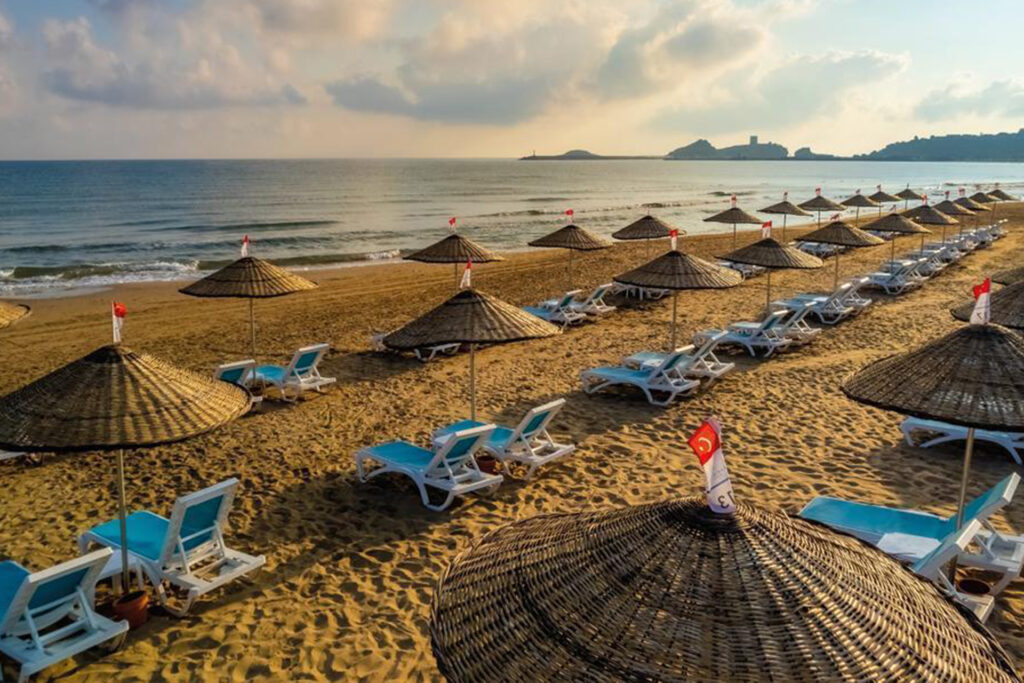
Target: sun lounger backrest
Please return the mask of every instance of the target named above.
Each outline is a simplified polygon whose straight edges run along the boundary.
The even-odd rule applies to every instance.
[[[1010,503],[1020,482],[1020,475],[1012,473],[986,492],[970,501],[965,507],[964,518],[965,522],[974,519],[985,520],[996,512]],[[954,515],[945,521],[950,532],[955,529],[956,516]]]
[[[453,432],[441,443],[427,469],[429,473],[445,474],[452,468],[458,466],[467,459],[472,457],[475,451],[484,443],[494,430],[495,425],[487,424]]]
[[[252,359],[220,365],[215,373],[215,378],[224,381],[241,386],[246,386],[252,373],[256,366],[255,360]]]
[[[612,285],[609,283],[596,287],[588,298],[587,303],[592,303],[601,301],[608,290]]]
[[[576,295],[580,293],[580,290],[573,290],[565,293],[561,299],[558,304],[558,309],[566,309],[574,300]]]
[[[287,375],[302,376],[308,373],[316,368],[330,346],[327,344],[317,344],[298,349],[294,355],[292,360],[289,366]]]
[[[703,344],[697,349],[690,356],[694,362],[702,360],[706,356],[713,351],[719,340],[727,335],[727,332],[723,331],[719,331],[718,333],[710,335],[705,339]]]
[[[913,571],[923,577],[934,580],[942,574],[942,568],[950,561],[961,552],[965,550],[981,529],[981,523],[976,520],[970,520],[961,530],[948,534],[938,546],[911,566]]]
[[[21,581],[8,603],[5,612],[0,615],[0,634],[23,631],[17,624],[25,615],[30,615],[38,628],[44,628],[66,617],[95,583],[112,553],[112,549],[104,548],[73,559],[42,571],[30,574],[16,563],[4,563],[8,580],[21,576]]]
[[[532,409],[526,414],[517,427],[513,435],[513,440],[520,438],[528,441],[545,430],[553,417],[562,409],[566,402],[565,398],[560,398]]]
[[[180,554],[182,549],[187,553],[206,543],[219,540],[218,535],[224,528],[239,481],[233,477],[219,483],[199,491],[180,497],[175,503],[170,519],[160,558],[161,564],[167,564],[176,553]]]
[[[758,332],[763,333],[773,328],[785,317],[790,314],[790,309],[783,309],[769,313],[762,321]]]

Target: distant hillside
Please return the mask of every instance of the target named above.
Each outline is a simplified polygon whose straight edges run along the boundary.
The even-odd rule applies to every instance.
[[[916,136],[910,141],[891,143],[882,149],[866,154],[853,156],[855,159],[889,161],[1024,161],[1024,128],[1015,133],[931,136],[927,138],[920,138]]]
[[[662,157],[654,156],[606,156],[598,155],[582,149],[574,149],[559,155],[538,155],[534,154],[522,157],[519,160],[538,161],[586,160],[610,160],[633,159],[659,159]]]
[[[757,136],[750,136],[750,144],[732,146],[720,149],[715,148],[710,142],[704,139],[697,140],[689,145],[675,149],[668,153],[665,158],[669,160],[779,160],[788,158],[788,150],[784,146],[774,143],[759,143]]]

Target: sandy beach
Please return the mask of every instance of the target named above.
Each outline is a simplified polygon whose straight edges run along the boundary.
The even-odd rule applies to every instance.
[[[268,399],[263,409],[196,440],[130,453],[127,467],[129,507],[167,514],[176,497],[232,476],[242,480],[230,525],[229,546],[268,557],[263,571],[203,600],[182,620],[158,612],[117,652],[104,656],[89,654],[47,670],[38,680],[82,681],[303,680],[438,681],[428,635],[429,604],[436,578],[458,551],[499,525],[541,513],[600,509],[701,493],[703,478],[685,439],[703,418],[715,413],[723,424],[726,453],[737,498],[796,511],[817,494],[953,514],[962,460],[961,445],[924,450],[904,445],[898,427],[902,417],[848,401],[838,389],[842,377],[873,360],[922,344],[961,325],[949,313],[988,273],[1020,263],[1024,253],[1024,204],[999,205],[999,215],[1010,218],[1007,237],[950,267],[918,291],[896,298],[871,292],[876,301],[862,316],[824,331],[812,345],[762,361],[736,354],[737,370],[709,389],[666,410],[648,405],[637,392],[587,396],[580,391],[579,372],[640,350],[666,346],[671,303],[629,304],[605,318],[553,338],[484,349],[477,354],[479,416],[513,424],[527,408],[563,395],[568,402],[552,431],[579,446],[571,458],[542,470],[534,481],[508,480],[493,498],[472,496],[441,514],[425,510],[408,479],[382,477],[364,485],[357,482],[351,456],[362,446],[399,438],[426,446],[433,429],[469,415],[466,354],[430,363],[369,350],[371,333],[395,328],[452,294],[452,266],[385,264],[303,273],[321,284],[317,291],[257,303],[260,362],[285,363],[297,346],[324,341],[333,346],[321,369],[339,383],[294,405]],[[249,358],[246,301],[192,299],[176,292],[185,283],[133,284],[83,296],[32,300],[32,316],[0,334],[0,393],[6,393],[110,341],[109,301],[115,299],[128,305],[125,344],[208,374],[218,363]],[[44,456],[38,466],[21,459],[1,463],[0,553],[37,570],[75,555],[78,533],[117,514],[113,456],[95,454]],[[516,304],[534,303],[566,289],[565,252],[537,251],[509,255],[505,262],[474,266],[474,286]],[[764,303],[764,278],[755,278],[734,289],[680,294],[680,336],[757,316]],[[627,244],[576,258],[576,287],[592,287],[664,250],[665,245]],[[1024,581],[1016,580],[1000,596],[988,626],[1024,670]],[[829,259],[823,269],[773,274],[773,297],[832,289],[833,267]],[[1005,452],[982,447],[973,465],[972,495],[991,486],[1016,468]],[[871,271],[890,255],[888,244],[842,255],[842,276]],[[704,257],[730,250],[731,234],[683,238],[683,249]],[[1024,501],[1016,501],[996,525],[1024,530]],[[897,256],[919,245],[917,237],[897,241]],[[754,241],[760,233],[740,231],[741,243]]]

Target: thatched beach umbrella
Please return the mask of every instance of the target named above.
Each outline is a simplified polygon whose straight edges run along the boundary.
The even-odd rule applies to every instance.
[[[915,208],[903,212],[903,217],[922,225],[938,225],[942,227],[942,241],[945,242],[945,234],[946,226],[958,224],[958,221],[950,216],[937,210],[927,203],[927,197],[923,196],[921,205]]]
[[[980,214],[986,212],[991,212],[993,209],[986,205],[975,201],[965,195],[965,191],[962,187],[959,192],[960,196],[954,200],[955,204],[967,210],[971,211],[974,215],[974,227],[977,228]],[[962,235],[963,227],[962,222],[959,229]]]
[[[1024,281],[1024,266],[1017,268],[1002,270],[995,273],[992,277],[992,281],[1005,285],[1010,285]]]
[[[835,245],[840,247],[855,248],[869,247],[884,244],[884,240],[841,221],[833,221],[823,227],[795,239],[801,242],[812,242]],[[837,250],[835,254],[835,266],[834,287],[838,287],[839,277],[839,264],[841,252]]]
[[[750,214],[736,206],[736,195],[731,196],[731,205],[729,209],[718,213],[704,219],[703,222],[714,222],[732,225],[733,233],[732,245],[735,249],[737,238],[737,224],[753,224],[760,225],[764,222],[759,218]]]
[[[949,216],[968,216],[975,215],[975,212],[951,200],[947,198],[940,202],[934,205],[934,209],[943,213]]]
[[[30,308],[27,306],[0,301],[0,329],[3,329],[20,321],[30,313]]]
[[[879,204],[873,200],[861,194],[859,188],[854,195],[842,201],[841,204],[848,208],[856,208],[855,221],[859,221],[859,208],[880,208]]]
[[[1019,682],[1011,657],[975,617],[942,595],[937,588],[880,551],[859,540],[773,508],[738,503],[735,515],[715,515],[701,499],[679,499],[607,511],[548,514],[518,521],[492,531],[461,555],[442,573],[432,599],[430,628],[432,647],[441,675],[452,683],[579,681],[602,683],[632,681],[760,683],[766,681],[944,681],[948,683]]]
[[[986,193],[989,196],[997,200],[1002,201],[1017,201],[1017,198],[1010,195],[1004,191],[999,188],[999,184],[997,183],[994,189]]]
[[[317,288],[316,284],[304,278],[262,259],[248,256],[248,237],[243,242],[242,257],[217,271],[179,290],[182,294],[204,298],[241,298],[248,299],[251,337],[251,352],[256,355],[256,330],[254,304],[255,299],[272,298]]]
[[[878,214],[879,218],[882,216],[883,208],[882,204],[889,203],[897,203],[902,198],[883,191],[881,185],[876,185],[876,192],[868,196],[868,198],[877,203],[879,210]]]
[[[1009,285],[990,295],[991,322],[1006,327],[1020,330],[1024,328],[1024,282]],[[950,310],[952,314],[956,319],[966,322],[970,320],[975,303],[974,301],[968,301]]]
[[[920,234],[922,242],[922,253],[924,244],[924,236],[931,233],[930,231],[902,215],[895,212],[892,212],[862,227],[866,231],[886,232],[905,235]],[[895,261],[895,237],[890,241],[891,247],[891,260]]]
[[[1024,431],[1024,340],[1016,333],[995,324],[970,324],[914,350],[884,358],[865,367],[843,381],[841,390],[851,399],[880,408],[920,418],[968,427],[956,522],[958,528],[962,526],[973,449],[975,429],[1016,432]]]
[[[969,197],[971,200],[977,203],[985,205],[992,204],[993,222],[995,219],[996,211],[1000,198],[993,195],[994,194],[979,191]],[[1002,195],[1009,197],[1009,195],[1000,191]]]
[[[569,250],[568,276],[570,290],[573,284],[573,255],[575,251],[591,251],[603,249],[610,247],[611,243],[574,224],[570,223],[552,233],[529,242],[529,246],[549,248],[556,248]]]
[[[922,201],[924,196],[923,193],[909,189],[909,184],[905,189],[900,191],[895,195],[900,199],[904,200],[905,204],[904,211],[908,210],[909,201],[913,200]]]
[[[634,286],[657,289],[673,290],[672,317],[669,352],[675,351],[677,336],[677,307],[679,291],[691,289],[720,289],[736,286],[743,281],[742,275],[734,269],[723,267],[677,250],[672,250],[648,263],[613,278],[617,282]]]
[[[775,269],[812,269],[819,268],[824,265],[821,259],[788,245],[781,244],[772,238],[768,237],[719,257],[723,259],[737,263],[760,266],[767,269],[766,278],[766,306],[770,306],[771,300],[771,272]]]
[[[476,380],[475,351],[478,344],[499,344],[552,336],[560,333],[559,328],[497,298],[467,287],[443,303],[383,338],[383,344],[391,349],[404,350],[455,343],[469,345],[470,393],[471,420],[476,418]]]
[[[650,215],[646,215],[611,234],[614,239],[627,241],[632,240],[655,240],[669,237],[672,231],[676,229],[677,235],[684,235],[684,231],[668,224],[660,219]]]
[[[495,253],[458,233],[453,233],[423,249],[403,257],[404,259],[428,263],[446,263],[453,264],[455,276],[455,290],[459,287],[459,266],[468,263],[484,263],[502,261],[503,257]]]
[[[761,213],[783,216],[781,242],[786,243],[786,231],[788,215],[800,216],[805,217],[812,215],[812,214],[802,209],[788,200],[788,191],[783,193],[783,201],[771,205],[760,210]]]
[[[251,396],[238,386],[179,368],[165,361],[117,344],[102,347],[5,396],[0,399],[0,449],[23,452],[116,451],[123,578],[125,587],[129,586],[129,565],[127,556],[124,451],[180,441],[206,432],[230,422],[249,411]]]
[[[800,208],[816,213],[816,227],[820,227],[821,223],[820,221],[822,211],[828,211],[841,212],[845,211],[846,207],[822,196],[820,187],[815,188],[815,197],[799,204]]]

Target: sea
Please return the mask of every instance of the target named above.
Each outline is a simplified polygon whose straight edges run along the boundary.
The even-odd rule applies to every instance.
[[[786,190],[795,203],[811,198],[816,187],[838,201],[859,190],[870,195],[878,184],[893,194],[908,186],[941,200],[944,192],[992,187],[996,183],[1010,194],[1024,195],[1024,164],[837,161],[520,161],[508,159],[340,159],[308,160],[25,161],[0,163],[0,297],[52,296],[107,287],[122,282],[193,279],[236,258],[244,235],[251,239],[251,253],[296,270],[393,261],[448,234],[450,217],[457,217],[456,230],[498,252],[528,249],[527,242],[565,224],[565,210],[573,209],[575,223],[605,236],[650,212],[692,235],[728,229],[702,219],[728,207],[731,194],[737,196],[739,206],[751,212],[780,200]]]

